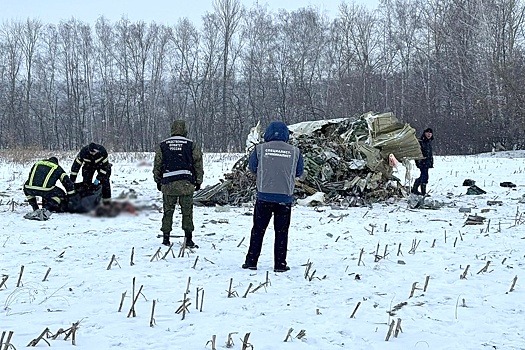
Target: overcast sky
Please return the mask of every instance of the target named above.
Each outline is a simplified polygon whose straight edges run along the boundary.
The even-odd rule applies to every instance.
[[[213,12],[213,0],[0,0],[0,22],[12,20],[39,19],[44,23],[58,23],[62,20],[67,20],[73,17],[88,23],[94,23],[98,17],[103,16],[113,22],[125,17],[134,22],[141,20],[147,23],[154,21],[160,24],[175,24],[179,18],[188,17],[193,23],[198,24],[202,15],[206,12]],[[272,11],[282,8],[291,11],[303,7],[314,6],[325,12],[328,16],[333,17],[337,14],[339,5],[343,0],[259,0],[258,3],[262,5],[267,4]],[[357,4],[363,4],[373,10],[377,7],[379,0],[353,0]],[[247,8],[252,7],[258,0],[240,0]]]

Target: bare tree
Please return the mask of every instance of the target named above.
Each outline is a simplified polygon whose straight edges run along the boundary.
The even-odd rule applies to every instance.
[[[245,97],[245,111],[246,117],[242,120],[250,126],[254,125],[259,121],[265,123],[269,121],[272,116],[276,116],[279,97],[277,93],[278,81],[277,74],[279,73],[274,69],[278,55],[278,30],[269,11],[262,7],[257,7],[247,13],[243,30],[243,35],[245,42],[241,59],[241,76],[245,83],[240,89],[246,89],[246,93],[239,93]]]
[[[232,115],[234,112],[232,99],[234,96],[232,87],[235,76],[235,63],[239,49],[235,48],[236,43],[239,44],[240,37],[235,43],[235,36],[237,35],[242,13],[242,8],[239,0],[214,0],[214,10],[219,24],[218,28],[221,36],[222,44],[222,52],[221,56],[222,66],[221,84],[222,82],[221,101],[221,110],[222,122],[227,126],[225,130],[229,133],[231,130],[235,130],[239,128],[239,118]],[[235,141],[239,139],[230,134],[228,140]]]
[[[32,78],[33,63],[36,53],[42,25],[39,21],[27,19],[23,25],[20,40],[22,52],[24,57],[25,85],[24,87],[25,93],[24,103],[22,112],[25,117],[24,120],[29,122],[31,122],[25,125],[24,129],[32,128],[33,123],[31,123],[34,119],[34,112],[32,106],[32,94],[33,76]],[[41,144],[38,139],[30,140],[37,144]],[[25,143],[29,141],[25,139]]]
[[[41,42],[39,46],[39,51],[33,65],[33,69],[36,82],[34,86],[33,109],[37,120],[38,130],[42,144],[45,148],[52,149],[59,149],[62,147],[60,135],[64,132],[58,117],[59,113],[60,90],[58,86],[56,77],[58,73],[59,47],[59,41],[57,29],[54,25],[48,25],[42,29]]]
[[[171,79],[168,97],[169,103],[167,107],[168,117],[175,117],[187,119],[191,122],[189,129],[196,134],[196,142],[202,142],[203,134],[205,128],[203,124],[205,112],[202,107],[203,88],[206,84],[205,82],[206,76],[199,52],[200,40],[200,35],[194,25],[186,18],[178,22],[173,30],[173,34],[171,38],[171,44],[173,47],[173,53],[168,63],[171,76]]]
[[[20,23],[13,22],[11,23],[4,23],[0,28],[0,35],[2,42],[2,55],[3,59],[2,70],[3,81],[5,96],[2,121],[0,132],[0,143],[5,147],[15,147],[26,143],[27,139],[27,132],[24,127],[23,123],[26,119],[22,117],[20,112],[23,102],[23,90],[19,83],[21,74],[20,72],[23,62],[23,57],[21,45],[22,27]]]
[[[214,136],[219,134],[224,135],[226,129],[221,117],[221,97],[220,93],[221,89],[221,75],[220,71],[221,63],[221,41],[219,35],[219,22],[215,14],[206,14],[203,18],[203,30],[201,38],[201,71],[199,75],[202,80],[202,90],[200,102],[201,105],[203,130],[202,135],[203,145],[213,151],[220,151],[222,148],[221,141],[217,140]]]
[[[349,93],[350,97],[355,93],[353,101],[349,101],[354,108],[355,112],[365,112],[370,108],[369,97],[371,94],[371,89],[370,82],[378,61],[380,41],[375,30],[378,22],[374,14],[361,5],[341,3],[340,8],[339,29],[342,33],[342,43],[341,48],[343,52],[343,72],[347,77],[352,75],[352,71],[356,70],[360,77],[360,81],[355,82],[356,85],[352,84]]]

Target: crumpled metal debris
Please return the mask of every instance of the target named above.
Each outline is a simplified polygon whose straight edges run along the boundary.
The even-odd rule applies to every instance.
[[[41,221],[46,221],[50,218],[52,214],[49,210],[44,208],[40,208],[24,215],[25,219]]]
[[[410,194],[407,200],[408,202],[408,206],[412,209],[432,209],[436,210],[442,208],[445,204],[441,201],[434,199],[430,197],[419,195],[414,194]]]
[[[475,185],[470,185],[472,186],[468,187],[466,194],[469,195],[479,195],[486,194],[486,191],[485,191],[477,186]]]
[[[464,225],[479,225],[484,224],[484,222],[486,218],[482,216],[474,215],[469,215],[467,218],[466,223],[465,221]]]
[[[399,198],[407,196],[407,191],[393,174],[392,164],[398,164],[394,160],[421,159],[422,155],[414,129],[407,124],[400,123],[392,113],[374,114],[370,112],[355,118],[346,118],[303,122],[288,126],[291,133],[290,142],[301,150],[304,159],[305,173],[304,178],[296,181],[295,198],[306,198],[320,192],[324,193],[324,203],[345,207],[369,205],[373,202],[381,201],[394,197]],[[247,140],[247,153],[235,163],[231,173],[225,174],[225,179],[217,184],[199,191],[194,196],[194,203],[204,205],[238,205],[255,200],[255,175],[250,173],[247,169],[249,155],[255,144],[262,141],[261,129],[259,124],[251,130]]]
[[[326,204],[325,203],[325,194],[322,192],[316,192],[316,193],[303,199],[297,199],[297,204],[303,206],[311,206],[313,207]]]

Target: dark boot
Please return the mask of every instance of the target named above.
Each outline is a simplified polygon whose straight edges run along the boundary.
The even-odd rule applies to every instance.
[[[287,265],[281,265],[279,266],[275,266],[274,268],[274,272],[285,272],[290,270],[290,267]]]
[[[172,245],[171,244],[170,239],[170,232],[166,232],[168,233],[163,233],[163,239],[162,244],[168,246]]]
[[[421,195],[425,196],[426,194],[426,188],[427,184],[421,184]]]
[[[192,239],[192,232],[188,231],[185,231],[186,245],[187,248],[198,248],[198,245],[195,244]]]
[[[257,270],[257,266],[256,265],[252,265],[248,263],[243,263],[241,267],[244,269],[255,270]]]
[[[38,206],[36,198],[32,198],[28,200],[28,202],[31,206],[34,211],[38,210],[39,208],[39,206]]]

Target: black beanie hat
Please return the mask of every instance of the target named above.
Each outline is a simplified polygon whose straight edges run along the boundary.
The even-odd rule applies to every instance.
[[[433,133],[433,132],[432,128],[427,128],[423,131],[426,132],[428,132]]]
[[[58,160],[57,157],[53,157],[55,156],[51,157],[47,160],[55,164],[58,164]]]

